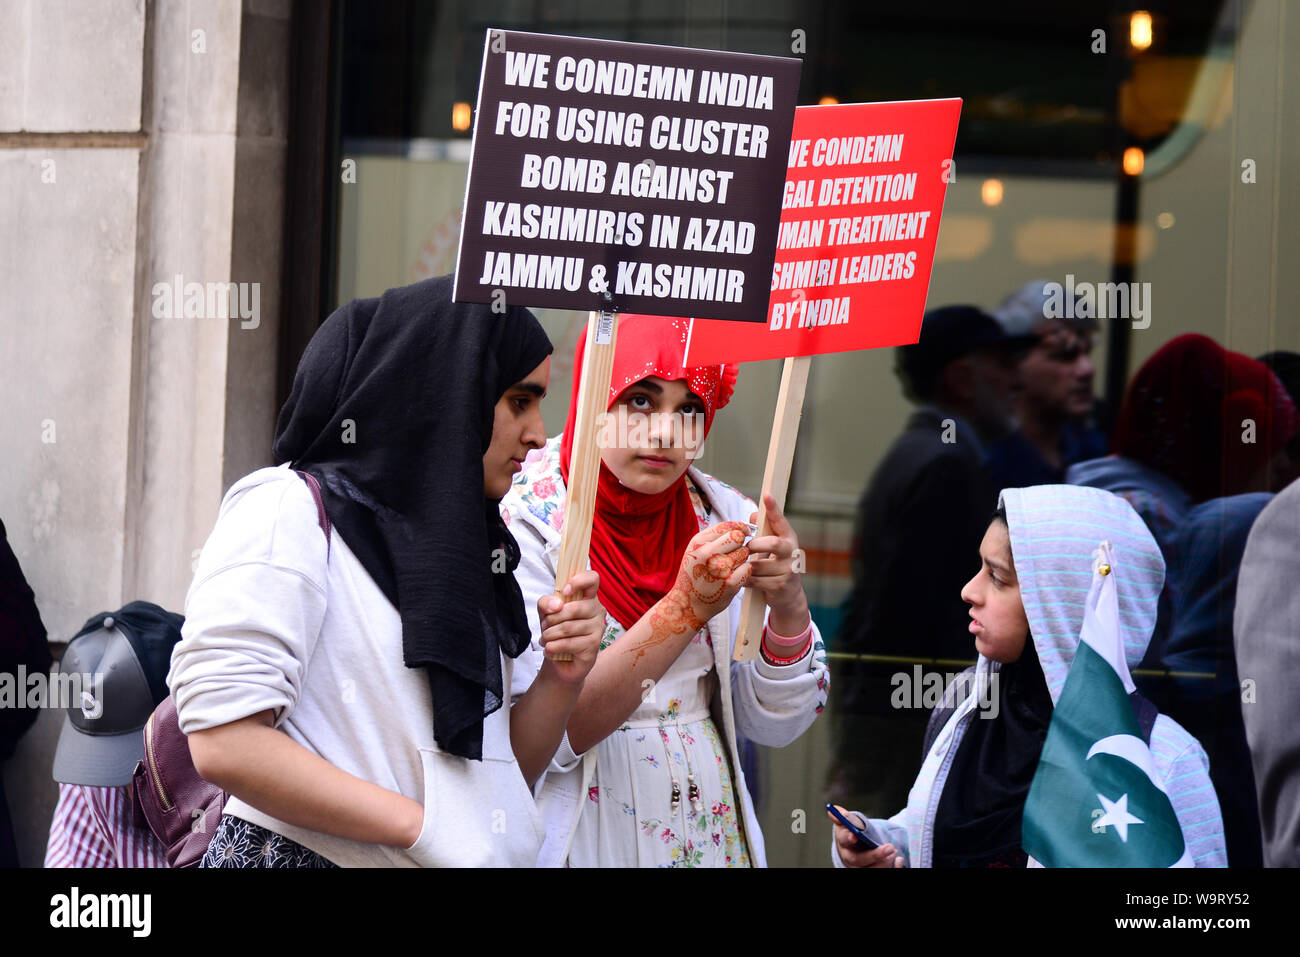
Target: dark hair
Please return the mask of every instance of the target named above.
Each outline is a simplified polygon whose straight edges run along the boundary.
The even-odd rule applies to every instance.
[[[897,347],[895,351],[895,360],[894,371],[903,386],[904,397],[915,404],[927,403],[934,400],[938,391],[940,380],[945,364],[935,361],[925,356],[921,347],[914,344]]]
[[[1257,360],[1268,366],[1278,378],[1296,403],[1300,405],[1300,354],[1284,351],[1275,351],[1259,356]]]
[[[993,514],[990,519],[990,526],[993,522],[1000,521],[1008,531],[1009,537],[1009,524],[1006,509],[1004,505],[1000,505]],[[1010,546],[1010,542],[1008,542],[1007,554],[1013,565],[1015,561],[1013,552]]]

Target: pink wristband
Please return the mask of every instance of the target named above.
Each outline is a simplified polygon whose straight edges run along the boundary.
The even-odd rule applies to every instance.
[[[785,646],[790,647],[803,646],[811,637],[812,623],[811,618],[807,627],[797,636],[789,637],[778,634],[765,623],[765,637],[771,639],[771,643],[775,646]]]
[[[804,658],[810,649],[812,641],[810,620],[809,626],[804,630],[803,634],[793,639],[778,635],[765,625],[763,639],[760,644],[760,653],[765,662],[774,666],[785,666],[793,664]],[[781,651],[787,651],[794,648],[799,650],[790,657],[774,655],[768,651],[768,639],[773,639],[771,643],[775,645],[786,645]]]

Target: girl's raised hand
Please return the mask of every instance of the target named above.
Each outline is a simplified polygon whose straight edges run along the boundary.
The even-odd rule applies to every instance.
[[[594,570],[585,570],[573,576],[558,595],[543,595],[537,603],[541,630],[540,641],[545,659],[543,667],[550,668],[556,678],[566,683],[581,683],[594,666],[606,625],[606,612],[597,597],[599,578]],[[560,654],[572,655],[571,660],[554,660]]]
[[[772,627],[782,634],[796,635],[808,626],[808,605],[802,582],[802,576],[794,567],[794,559],[799,550],[797,535],[772,496],[769,492],[763,496],[771,534],[753,538],[748,545],[753,570],[746,587],[759,589],[772,611]],[[758,511],[751,514],[751,522],[758,523]]]
[[[669,617],[676,616],[693,630],[697,630],[726,607],[748,578],[752,570],[746,561],[750,553],[743,543],[747,526],[735,520],[712,525],[696,534],[686,548],[675,584],[663,601],[663,614]]]

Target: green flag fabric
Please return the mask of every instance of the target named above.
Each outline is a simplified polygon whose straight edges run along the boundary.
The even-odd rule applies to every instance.
[[[1163,867],[1192,865],[1175,812],[1139,728],[1129,697],[1133,687],[1120,637],[1116,577],[1124,572],[1115,565],[1113,545],[1103,541],[1096,553],[1078,648],[1058,700],[1024,811],[1022,847],[1039,863],[1048,867]]]

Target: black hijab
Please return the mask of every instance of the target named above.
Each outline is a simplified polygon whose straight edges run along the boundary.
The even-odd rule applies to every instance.
[[[520,306],[498,314],[485,305],[452,303],[452,277],[442,277],[387,291],[378,299],[356,300],[340,308],[321,325],[301,358],[291,394],[280,413],[274,447],[275,458],[317,476],[331,523],[400,614],[405,666],[426,669],[432,694],[434,738],[442,751],[481,760],[483,719],[501,706],[505,695],[499,654],[518,657],[530,640],[522,595],[513,574],[519,560],[519,548],[500,517],[499,502],[485,499],[482,458],[491,442],[495,405],[507,389],[537,367],[553,349],[537,318]],[[493,573],[494,555],[505,555],[508,573]]]
[[[1032,637],[1028,636],[1019,661],[1002,665],[997,673],[998,712],[995,718],[984,717],[981,707],[972,712],[944,783],[934,825],[934,866],[960,867],[1023,866],[1027,858],[1021,848],[1021,827],[1024,805],[1034,777],[1054,708]]]

